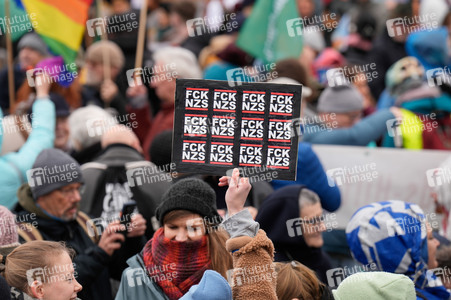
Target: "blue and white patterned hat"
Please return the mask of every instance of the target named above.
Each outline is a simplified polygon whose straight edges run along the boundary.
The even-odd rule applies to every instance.
[[[428,254],[426,218],[421,208],[415,204],[394,200],[392,201],[378,202],[362,207],[355,212],[348,224],[346,230],[347,240],[354,258],[364,265],[375,263],[378,270],[406,275],[412,279],[417,288],[430,290],[439,288],[446,292],[442,286],[438,287],[435,281],[436,277],[430,275],[427,271]]]

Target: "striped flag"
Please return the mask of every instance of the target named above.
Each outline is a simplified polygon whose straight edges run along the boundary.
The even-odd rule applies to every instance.
[[[35,19],[37,23],[36,31],[41,37],[55,55],[59,55],[63,57],[65,63],[70,64],[74,62],[81,44],[86,26],[86,22],[88,17],[88,10],[93,0],[15,0],[22,3],[28,15],[35,14]]]
[[[287,58],[298,58],[301,52],[303,43],[302,36],[290,34],[289,23],[299,20],[299,16],[295,0],[257,0],[250,15],[244,24],[240,32],[237,42],[238,47],[239,47],[253,56],[262,60],[266,63],[272,63]]]
[[[21,5],[21,3],[14,0],[4,0],[0,0],[0,35],[3,35],[7,32],[10,32],[12,41],[17,41],[23,34],[33,31],[32,20],[33,15],[30,17]],[[9,1],[9,19],[7,16],[5,9],[5,1]]]

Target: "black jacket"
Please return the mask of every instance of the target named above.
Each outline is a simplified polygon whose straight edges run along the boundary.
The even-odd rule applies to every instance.
[[[64,241],[68,247],[73,248],[77,254],[73,260],[77,274],[77,280],[83,287],[82,291],[78,293],[78,297],[84,300],[112,299],[111,287],[109,278],[120,279],[121,273],[126,267],[126,260],[137,253],[142,249],[144,242],[136,243],[135,239],[127,239],[124,245],[118,250],[111,257],[93,242],[85,230],[75,220],[66,222],[50,218],[34,203],[29,185],[25,184],[19,188],[18,195],[19,201],[14,210],[17,215],[19,220],[23,220],[28,223],[36,227],[44,240],[55,241]],[[32,213],[36,214],[34,218],[30,217]],[[21,242],[26,242],[24,241],[21,236]]]
[[[126,198],[138,202],[137,203],[138,212],[146,219],[147,223],[146,237],[150,239],[158,228],[158,223],[154,217],[156,207],[160,204],[162,196],[170,186],[172,180],[169,174],[163,172],[153,164],[144,160],[143,156],[133,148],[124,144],[112,144],[107,147],[97,159],[89,163],[82,165],[81,169],[85,180],[85,187],[80,205],[80,210],[91,216],[98,218],[104,213],[106,207],[110,208],[115,215],[118,215]],[[152,176],[151,180],[145,182],[141,185],[138,184],[131,186],[128,181],[127,172],[133,172],[139,168],[150,168]],[[107,184],[111,185],[114,184],[120,184],[120,188],[114,191],[110,191],[110,195],[106,196]],[[126,190],[130,192],[129,196],[125,197],[123,194]]]
[[[276,252],[274,257],[275,261],[283,262],[296,260],[315,271],[318,277],[322,282],[327,284],[326,272],[332,268],[329,256],[320,248],[314,248],[307,245],[302,235],[290,236],[287,229],[287,221],[292,219],[299,218],[300,214],[299,199],[300,190],[306,186],[294,184],[296,185],[289,185],[277,190],[273,193],[264,201],[260,207],[256,220],[260,225],[261,229],[265,230],[268,236],[273,242]]]
[[[372,78],[372,80],[368,82],[373,97],[377,100],[385,88],[385,78],[386,73],[391,66],[400,59],[407,56],[405,48],[405,43],[396,41],[389,37],[387,32],[385,29],[381,34],[375,41],[372,49],[365,60],[368,62],[374,63],[375,69],[370,72],[377,71],[377,77]]]
[[[108,107],[101,98],[100,93],[100,88],[86,85],[83,85],[81,90],[82,102],[82,106],[93,105],[98,106],[102,108],[106,108]],[[117,111],[119,116],[126,116],[127,114],[126,106],[127,102],[125,96],[118,92],[114,98],[111,101],[109,106]],[[125,118],[123,117],[118,119],[121,121],[124,120],[123,124],[125,125],[127,123]]]

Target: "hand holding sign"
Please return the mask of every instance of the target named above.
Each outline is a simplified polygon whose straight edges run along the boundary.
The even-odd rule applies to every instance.
[[[218,186],[223,186],[230,185],[226,192],[225,199],[227,206],[229,217],[239,212],[244,209],[244,205],[246,201],[248,194],[252,187],[249,182],[248,178],[240,178],[240,173],[238,168],[234,168],[233,172],[231,177],[222,176],[219,180]]]

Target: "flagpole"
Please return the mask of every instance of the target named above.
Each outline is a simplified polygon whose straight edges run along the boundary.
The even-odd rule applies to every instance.
[[[142,0],[142,5],[140,13],[139,27],[138,36],[137,47],[135,61],[135,68],[140,68],[141,66],[142,68],[144,47],[145,35],[147,12],[147,0]]]
[[[110,54],[106,46],[103,49],[103,58],[104,56],[103,64],[104,80],[111,80],[111,77]],[[101,11],[102,0],[96,0],[97,8],[97,14],[99,18],[102,18]],[[106,41],[108,40],[107,33],[107,24],[105,24],[105,32],[102,33],[101,38],[102,41]]]
[[[11,112],[15,103],[15,97],[14,76],[13,53],[12,40],[11,35],[8,29],[8,25],[5,23],[6,38],[7,56],[8,79],[9,99],[9,112]],[[10,7],[9,0],[5,0],[5,14],[7,19],[9,20],[10,18]]]

